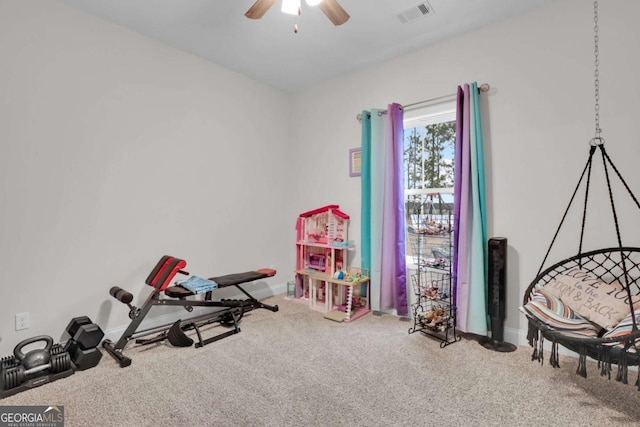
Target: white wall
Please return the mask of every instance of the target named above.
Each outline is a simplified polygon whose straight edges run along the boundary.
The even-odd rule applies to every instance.
[[[135,294],[139,304],[150,292],[143,282],[159,258],[166,253],[186,260],[189,272],[205,277],[274,266],[280,275],[255,285],[277,287],[289,280],[293,260],[282,256],[293,246],[295,216],[289,206],[292,194],[288,126],[290,96],[232,72],[52,1],[0,1],[0,264],[4,279],[0,291],[0,355],[10,354],[19,340],[44,333],[59,341],[68,322],[74,316],[87,315],[107,330],[128,324],[127,308],[107,295],[111,286],[118,284]],[[30,312],[31,329],[14,332],[14,313]],[[151,316],[163,313],[160,307]]]
[[[520,340],[526,330],[526,321],[518,311],[525,289],[534,278],[587,158],[589,142],[594,133],[593,32],[593,3],[577,0],[564,0],[534,12],[395,59],[379,66],[337,79],[294,96],[295,154],[301,159],[296,204],[301,208],[335,202],[354,217],[349,231],[359,240],[359,210],[360,179],[348,177],[348,148],[359,146],[360,128],[355,116],[363,109],[382,108],[393,101],[405,104],[453,93],[458,84],[474,81],[491,84],[491,92],[482,96],[485,145],[489,236],[505,236],[509,241],[506,339]],[[601,122],[609,153],[631,187],[640,193],[638,128],[640,115],[639,90],[634,78],[640,71],[640,58],[634,54],[640,41],[636,18],[640,13],[640,1],[616,0],[600,3]],[[616,245],[607,198],[599,200],[592,207],[587,250]],[[577,252],[579,230],[567,224],[551,259],[557,262]],[[622,202],[619,211],[626,226],[624,235],[629,246],[638,241],[638,209]],[[578,205],[573,212],[578,216],[582,206]]]
[[[445,42],[289,96],[229,71],[51,1],[0,1],[0,204],[0,265],[5,277],[0,292],[0,355],[9,354],[19,340],[42,333],[59,339],[70,317],[87,314],[108,331],[127,325],[127,309],[107,295],[114,283],[133,291],[140,303],[149,292],[142,282],[159,257],[168,254],[187,259],[190,272],[204,276],[274,265],[280,274],[266,284],[276,289],[290,278],[294,260],[293,229],[297,213],[333,202],[352,215],[351,236],[359,241],[360,179],[348,177],[348,149],[360,145],[360,126],[355,117],[361,110],[397,102],[406,104],[451,93],[463,82],[491,83],[492,91],[483,96],[487,174],[489,235],[509,238],[507,339],[517,340],[527,325],[517,310],[524,291],[536,272],[585,161],[589,139],[593,136],[592,3],[578,0],[558,1],[546,8]],[[638,130],[638,87],[634,82],[640,63],[634,52],[640,38],[634,19],[640,12],[640,4],[632,0],[618,0],[601,3],[601,117],[609,152],[633,189],[640,189]],[[621,209],[630,244],[638,240],[636,208]],[[589,245],[597,247],[609,245],[611,229],[590,228]],[[557,260],[577,252],[574,229],[558,246]],[[14,332],[14,313],[31,312],[31,329]],[[593,222],[610,224],[608,211],[596,209],[604,203],[594,204]]]

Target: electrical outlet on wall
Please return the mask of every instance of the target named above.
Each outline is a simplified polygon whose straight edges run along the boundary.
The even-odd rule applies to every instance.
[[[28,329],[30,326],[29,314],[30,313],[27,312],[23,313],[19,313],[15,315],[15,329],[16,331],[21,330]]]

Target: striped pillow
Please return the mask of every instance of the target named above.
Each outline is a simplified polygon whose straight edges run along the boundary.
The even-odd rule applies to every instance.
[[[533,292],[530,301],[521,308],[524,313],[539,320],[554,329],[562,331],[566,335],[597,337],[599,329],[597,326],[585,319],[565,304],[556,296],[544,289],[540,288],[536,288]]]
[[[583,317],[608,330],[614,328],[629,312],[629,305],[623,301],[626,297],[626,292],[621,292],[622,285],[608,284],[590,272],[574,267],[557,276],[546,285],[545,289],[559,297],[563,303],[570,307]]]
[[[611,338],[616,339],[621,338],[631,333],[633,325],[631,314],[630,312],[618,325],[603,335],[603,338]],[[640,310],[636,310],[634,314],[636,318],[636,323],[640,326]],[[617,345],[623,348],[624,343],[616,344],[618,343],[608,343],[604,345]],[[628,350],[631,352],[635,352],[634,345]],[[636,345],[640,345],[638,342],[640,339],[636,340]]]

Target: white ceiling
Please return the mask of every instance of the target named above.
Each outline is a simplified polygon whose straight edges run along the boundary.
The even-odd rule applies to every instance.
[[[462,33],[524,13],[548,3],[553,0],[428,0],[435,13],[403,24],[397,15],[420,4],[421,0],[338,0],[351,17],[344,25],[334,26],[319,9],[302,4],[302,15],[297,17],[280,13],[280,0],[259,21],[244,18],[244,13],[255,0],[61,0],[66,4],[93,14],[174,47],[191,53],[287,92],[293,92]],[[294,34],[293,27],[297,20],[299,32]]]

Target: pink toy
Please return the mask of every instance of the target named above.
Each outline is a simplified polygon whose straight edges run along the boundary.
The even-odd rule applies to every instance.
[[[313,269],[315,270],[324,272],[326,269],[325,255],[321,254],[313,253],[308,254],[307,268]]]
[[[370,312],[368,300],[368,273],[357,267],[348,266],[348,256],[347,252],[354,249],[353,242],[348,240],[348,230],[349,216],[340,210],[338,205],[327,205],[320,208],[305,212],[299,215],[296,224],[296,299],[306,304],[311,308],[326,313],[325,317],[334,321],[347,322],[354,320]]]

